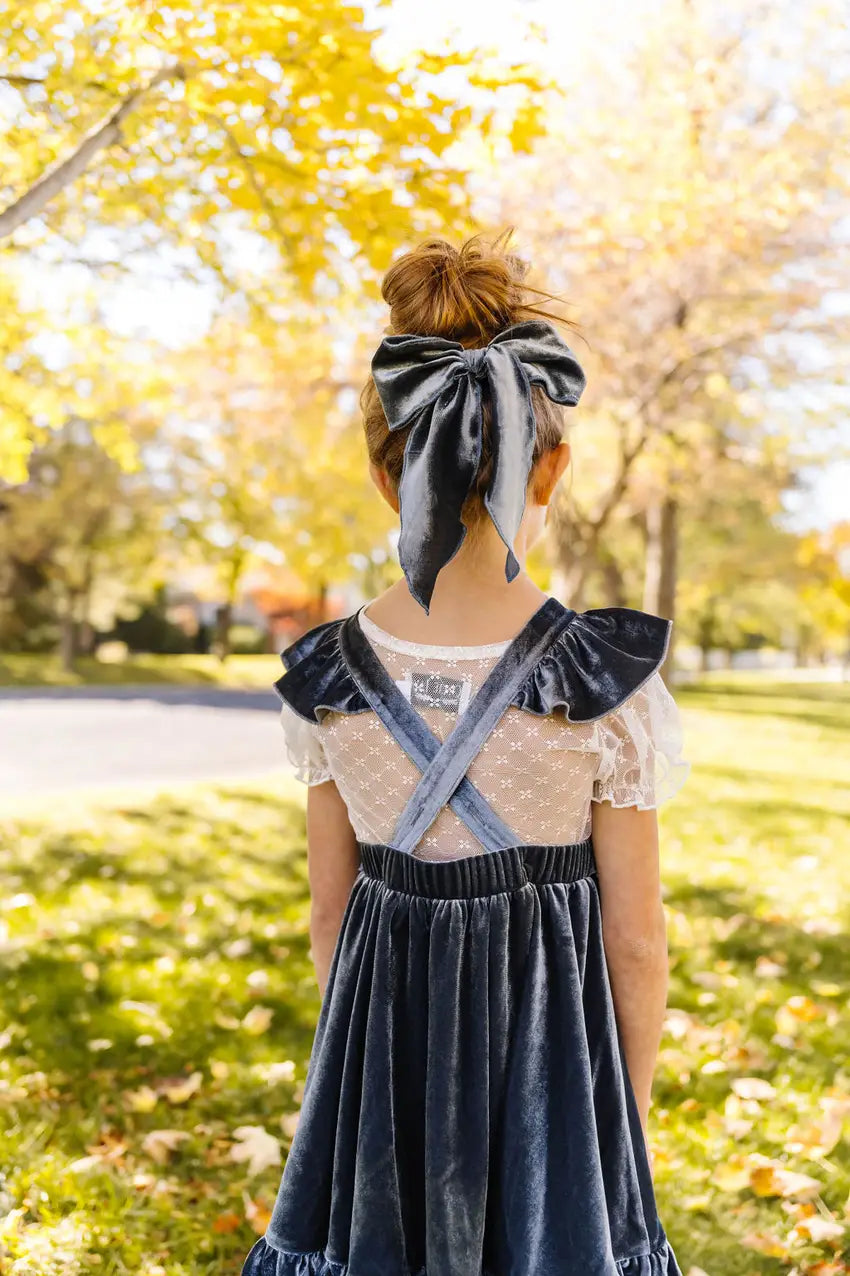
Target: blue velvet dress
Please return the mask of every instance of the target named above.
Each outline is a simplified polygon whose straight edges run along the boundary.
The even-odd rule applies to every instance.
[[[619,1037],[603,949],[602,920],[592,841],[563,845],[520,843],[466,776],[469,765],[509,704],[541,715],[567,704],[571,721],[590,721],[619,705],[657,669],[666,652],[671,622],[638,611],[614,608],[577,613],[549,597],[507,648],[442,744],[383,667],[354,616],[315,627],[282,654],[287,671],[276,684],[280,696],[304,718],[373,710],[423,774],[387,844],[359,843],[360,864],[340,928],[314,1040],[298,1124],[267,1230],[246,1256],[241,1276],[682,1276],[658,1216],[644,1139]],[[485,846],[485,854],[441,861],[418,859],[410,853],[446,802]]]

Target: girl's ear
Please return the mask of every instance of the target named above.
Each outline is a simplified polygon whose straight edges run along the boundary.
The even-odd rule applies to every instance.
[[[541,456],[535,467],[532,487],[533,499],[539,505],[548,505],[556,485],[569,464],[571,453],[570,445],[566,441],[562,441]]]
[[[399,502],[396,489],[387,472],[370,461],[369,466],[369,472],[373,482],[382,496],[388,503],[395,513],[399,513]]]

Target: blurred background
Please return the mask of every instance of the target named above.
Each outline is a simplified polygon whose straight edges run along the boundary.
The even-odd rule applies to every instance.
[[[583,330],[569,339],[589,377],[572,429],[573,467],[530,568],[539,584],[574,607],[638,606],[676,620],[668,679],[683,709],[693,777],[663,819],[672,982],[652,1133],[662,1215],[689,1276],[850,1272],[847,1037],[846,888],[850,874],[850,386],[850,31],[843,2],[608,0],[597,6],[543,0],[244,3],[0,0],[0,961],[0,1273],[233,1274],[267,1220],[296,1116],[319,1002],[309,957],[302,789],[289,776],[270,683],[282,672],[277,652],[307,627],[346,613],[399,577],[392,516],[369,484],[357,399],[386,318],[377,283],[394,256],[422,238],[516,229],[515,244]]]

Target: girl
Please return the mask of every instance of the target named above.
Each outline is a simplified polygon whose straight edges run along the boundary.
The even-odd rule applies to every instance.
[[[246,1257],[241,1276],[681,1276],[656,1210],[646,1143],[651,1084],[666,1002],[667,952],[659,879],[656,804],[684,780],[678,715],[660,675],[672,622],[624,607],[577,612],[539,590],[524,570],[525,553],[542,532],[549,502],[569,459],[561,407],[578,403],[586,378],[573,353],[530,298],[521,264],[498,242],[487,250],[474,240],[458,251],[436,240],[400,258],[383,281],[391,326],[374,357],[362,402],[372,478],[401,520],[399,555],[405,578],[346,618],[319,625],[284,650],[279,692],[290,757],[309,786],[307,820],[312,949],[323,998],[296,1131],[268,1228]]]

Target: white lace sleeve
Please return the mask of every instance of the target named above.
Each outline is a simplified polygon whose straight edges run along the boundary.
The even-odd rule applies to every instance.
[[[658,807],[680,790],[690,771],[690,764],[682,755],[683,738],[679,708],[657,671],[619,707],[597,722],[600,761],[593,789],[593,801],[606,801],[617,807],[637,806],[640,810]]]
[[[284,732],[287,755],[297,779],[306,784],[313,785],[332,779],[331,773],[321,739],[321,725],[309,722],[300,716],[284,701],[282,705],[280,719]]]

